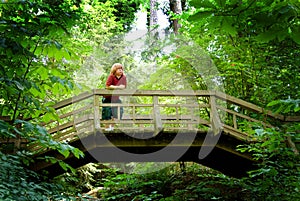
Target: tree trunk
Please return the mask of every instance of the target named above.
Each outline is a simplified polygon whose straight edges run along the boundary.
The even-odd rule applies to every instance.
[[[182,4],[181,0],[170,0],[170,9],[173,13],[177,15],[182,13]],[[179,24],[178,19],[174,19],[172,20],[173,30],[175,34],[178,34],[178,31],[181,25]]]
[[[157,6],[158,3],[157,0],[150,0],[150,29],[156,28],[155,26],[159,25],[158,24]]]

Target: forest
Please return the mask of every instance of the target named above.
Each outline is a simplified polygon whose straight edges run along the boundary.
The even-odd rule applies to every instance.
[[[300,200],[300,44],[300,0],[294,0],[84,0],[0,0],[0,7],[0,197],[1,201],[99,200],[142,201],[146,200],[169,201],[206,201],[210,200],[233,201],[291,201]],[[56,141],[44,125],[59,118],[53,106],[57,103],[93,89],[104,89],[107,77],[114,62],[123,64],[128,84],[128,89],[149,90],[216,90],[270,111],[275,115],[288,116],[292,121],[281,122],[276,120],[268,122],[275,127],[265,127],[265,122],[253,124],[242,122],[244,131],[256,140],[252,143],[236,146],[236,152],[252,154],[254,160],[258,162],[256,168],[248,172],[245,176],[236,178],[195,162],[100,163],[94,162],[75,168],[64,160],[71,155],[82,160],[87,156],[78,148],[66,142]],[[63,174],[52,177],[46,172],[36,172],[32,168],[37,161],[56,163],[64,170]],[[34,151],[30,151],[24,144],[31,144],[60,153],[59,159],[47,154],[37,158]]]

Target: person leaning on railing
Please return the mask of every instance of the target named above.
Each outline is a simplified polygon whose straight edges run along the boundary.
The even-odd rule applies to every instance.
[[[112,90],[119,89],[125,89],[127,85],[126,75],[124,73],[124,69],[123,65],[119,63],[116,63],[112,65],[110,73],[106,81],[106,89]],[[122,118],[123,113],[123,109],[121,106],[120,111],[120,118],[118,115],[118,107],[103,107],[102,114],[102,120],[112,120]],[[116,96],[112,95],[113,96],[104,96],[102,100],[102,103],[122,103],[122,102],[119,97],[120,96]],[[114,124],[105,124],[105,130],[108,131],[112,131],[114,128]]]

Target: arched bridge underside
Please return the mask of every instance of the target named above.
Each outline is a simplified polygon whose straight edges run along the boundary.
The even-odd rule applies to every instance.
[[[256,163],[249,154],[240,152],[236,150],[237,145],[248,144],[255,141],[254,137],[247,132],[254,126],[272,127],[272,123],[279,121],[283,123],[291,121],[299,121],[299,117],[287,117],[275,114],[260,107],[220,92],[212,91],[169,91],[147,90],[105,90],[99,89],[87,92],[58,103],[54,106],[57,116],[55,120],[46,118],[47,114],[41,117],[41,123],[56,140],[67,142],[85,152],[85,157],[78,159],[71,155],[67,158],[53,150],[43,149],[34,142],[27,144],[28,149],[36,152],[36,156],[52,156],[65,161],[73,167],[79,167],[90,162],[160,162],[193,161],[220,171],[228,175],[239,177],[245,175],[247,171],[253,169]],[[54,176],[64,172],[57,163],[53,164],[49,162],[41,161],[33,164],[32,169],[39,172],[45,170]],[[102,117],[103,107],[116,107],[119,115],[124,111],[122,118],[103,122]],[[107,95],[120,96],[122,103],[112,105],[102,102],[102,98]],[[116,128],[112,131],[105,131],[105,125],[114,124]]]
[[[199,163],[206,166],[220,171],[225,174],[237,177],[245,176],[246,172],[254,168],[255,164],[250,155],[246,154],[242,154],[236,150],[236,146],[245,143],[245,142],[224,133],[214,136],[206,132],[201,131],[193,132],[187,131],[179,133],[170,131],[163,131],[150,139],[138,139],[130,136],[122,131],[115,130],[115,131],[107,133],[101,131],[97,131],[89,134],[79,140],[75,140],[69,144],[80,149],[85,153],[85,157],[79,159],[72,156],[64,160],[73,167],[79,167],[90,162],[98,162],[102,163],[109,162],[163,162],[190,161]],[[41,161],[31,168],[37,171],[47,170],[53,176],[58,175],[64,172],[62,168],[57,164]],[[61,154],[55,151],[49,151],[42,154],[45,155],[50,155],[60,159],[64,159]],[[143,132],[141,133],[136,132],[135,135],[152,136],[154,132]],[[204,152],[205,157],[200,160],[199,153]],[[190,139],[193,139],[192,144]],[[217,144],[214,143],[217,139]],[[206,136],[211,135],[211,137]],[[204,144],[205,137],[206,139]]]

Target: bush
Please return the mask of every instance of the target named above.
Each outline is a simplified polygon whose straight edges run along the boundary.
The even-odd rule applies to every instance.
[[[29,170],[25,167],[21,161],[26,156],[20,152],[16,155],[7,155],[0,152],[0,200],[3,201],[36,201],[63,200],[75,200],[76,198],[67,193],[70,190],[65,188],[59,183],[55,184],[45,180],[47,178],[43,178],[39,175],[34,172]]]

